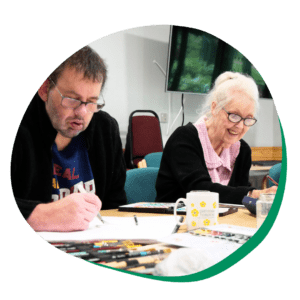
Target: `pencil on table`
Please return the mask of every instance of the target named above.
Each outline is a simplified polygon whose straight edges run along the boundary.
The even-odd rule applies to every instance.
[[[134,215],[134,220],[136,225],[138,225],[138,220],[136,215]]]
[[[177,224],[174,229],[172,233],[172,234],[177,233],[181,225]],[[182,216],[179,221],[181,224],[183,221],[184,217]]]

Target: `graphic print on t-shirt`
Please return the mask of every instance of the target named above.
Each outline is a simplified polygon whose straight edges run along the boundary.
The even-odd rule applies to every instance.
[[[80,134],[79,136],[73,138],[69,145],[62,151],[58,151],[56,144],[54,142],[52,149],[53,159],[53,168],[52,191],[52,200],[55,201],[62,199],[70,194],[78,192],[78,186],[83,185],[86,191],[91,193],[95,193],[95,185],[93,175],[90,164],[87,150],[84,139]]]

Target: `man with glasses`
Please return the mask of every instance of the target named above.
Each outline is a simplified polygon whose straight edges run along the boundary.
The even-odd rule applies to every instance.
[[[12,157],[11,173],[13,190],[19,209],[24,217],[35,231],[74,231],[87,229],[91,220],[96,216],[100,209],[111,209],[127,203],[124,188],[126,172],[118,126],[116,120],[101,110],[105,103],[101,93],[106,81],[106,67],[103,61],[97,53],[88,46],[81,49],[70,57],[57,68],[42,85],[30,104],[24,116],[17,134]]]
[[[242,138],[246,133],[257,121],[255,116],[257,112],[259,95],[257,86],[252,78],[239,73],[225,72],[217,78],[213,88],[207,95],[207,102],[204,107],[202,116],[194,124],[190,123],[175,130],[166,143],[156,184],[157,195],[156,202],[175,202],[178,198],[185,197],[187,193],[193,190],[205,190],[218,193],[220,203],[242,204],[242,199],[247,195],[257,199],[261,193],[275,193],[278,187],[273,187],[263,190],[256,190],[249,182],[249,173],[251,166],[251,150],[249,146]]]

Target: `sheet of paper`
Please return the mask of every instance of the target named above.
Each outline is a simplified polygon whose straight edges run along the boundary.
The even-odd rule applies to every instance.
[[[174,216],[165,216],[161,217],[142,217],[138,218],[138,225],[136,225],[133,217],[103,217],[105,224],[103,224],[97,217],[92,221],[88,229],[84,231],[70,232],[37,232],[41,237],[48,241],[63,241],[67,240],[76,241],[82,241],[100,239],[157,239],[171,234],[176,225]]]

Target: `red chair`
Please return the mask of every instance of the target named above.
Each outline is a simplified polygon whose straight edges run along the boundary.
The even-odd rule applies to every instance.
[[[127,168],[130,169],[137,168],[138,162],[142,160],[147,154],[155,152],[163,152],[163,145],[160,124],[158,115],[154,111],[150,110],[136,110],[131,113],[129,117],[129,123],[125,149],[125,159]],[[141,115],[133,116],[137,113],[149,113],[155,116],[147,115]]]

